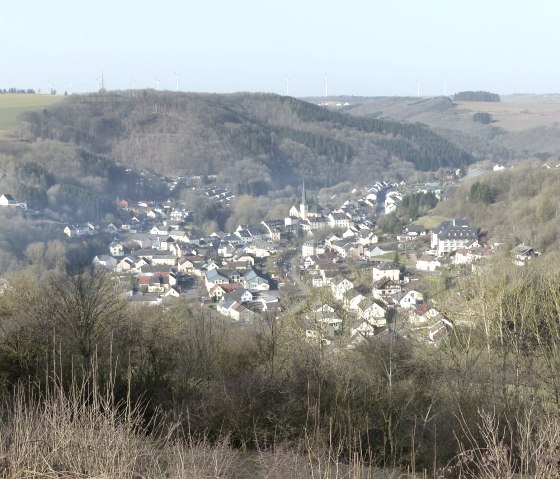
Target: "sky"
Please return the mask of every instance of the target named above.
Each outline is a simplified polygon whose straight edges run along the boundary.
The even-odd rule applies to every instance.
[[[358,0],[337,1],[327,0],[19,0],[2,9],[0,15],[0,88],[33,88],[47,93],[51,84],[59,93],[97,91],[102,73],[106,89],[153,88],[175,91],[178,72],[180,91],[229,93],[240,91],[270,92],[300,97],[329,95],[392,96],[433,96],[468,90],[485,90],[501,94],[520,93],[560,93],[560,64],[558,60],[560,3],[553,0]]]

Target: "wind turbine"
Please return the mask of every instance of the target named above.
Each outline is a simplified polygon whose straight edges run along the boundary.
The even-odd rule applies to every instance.
[[[325,95],[325,99],[328,95],[328,78],[326,74],[324,76]]]
[[[160,79],[156,77],[155,79],[156,85],[156,90],[159,90]]]
[[[98,93],[102,93],[105,89],[104,82],[104,80],[103,71],[100,77],[96,77],[95,80],[97,81],[98,85]]]
[[[179,73],[175,72],[174,75],[176,79],[176,91],[179,92],[179,78],[181,75],[181,73]]]
[[[447,96],[447,82],[445,78],[443,81],[443,92],[444,96]]]
[[[420,80],[417,80],[417,96],[419,99],[420,95]]]
[[[49,81],[49,94],[51,94],[52,96],[53,92],[53,82],[51,81]]]
[[[286,96],[289,96],[289,78],[287,74],[285,75],[286,91]]]
[[[134,91],[136,87],[136,81],[133,74],[131,74],[131,87]]]

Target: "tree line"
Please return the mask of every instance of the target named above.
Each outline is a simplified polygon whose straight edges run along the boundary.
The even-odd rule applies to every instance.
[[[501,100],[500,95],[498,94],[485,91],[462,91],[454,94],[453,99],[456,101],[470,101],[493,102],[500,102]]]

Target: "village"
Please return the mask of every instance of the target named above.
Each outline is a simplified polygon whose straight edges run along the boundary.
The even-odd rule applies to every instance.
[[[138,306],[152,306],[182,299],[197,304],[208,313],[240,325],[248,324],[260,318],[295,318],[302,335],[327,347],[352,347],[371,336],[394,334],[436,344],[455,326],[433,300],[426,298],[418,284],[422,277],[457,273],[464,274],[495,253],[502,245],[484,245],[479,242],[479,229],[464,219],[448,220],[430,229],[412,221],[398,234],[383,233],[377,226],[378,215],[393,213],[406,194],[430,192],[439,199],[444,193],[444,184],[434,183],[413,186],[379,181],[372,185],[352,191],[352,198],[335,207],[326,208],[309,199],[303,183],[300,203],[292,205],[285,218],[265,220],[258,224],[238,226],[234,231],[214,233],[200,237],[194,235],[189,225],[191,211],[171,200],[165,202],[119,200],[119,208],[128,221],[101,226],[94,223],[66,226],[62,232],[68,241],[79,241],[95,236],[107,238],[107,253],[94,256],[93,266],[110,271],[120,282],[131,303]],[[209,201],[233,200],[234,196],[227,190],[215,185],[201,190]],[[511,251],[514,263],[521,265],[539,253],[529,246],[519,245]],[[11,195],[1,195],[0,206],[24,208]]]

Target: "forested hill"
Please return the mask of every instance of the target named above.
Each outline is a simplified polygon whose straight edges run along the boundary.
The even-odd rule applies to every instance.
[[[49,109],[24,115],[21,133],[28,140],[48,139],[72,145],[113,160],[118,164],[138,170],[148,170],[167,175],[193,175],[218,174],[229,185],[249,184],[256,193],[298,182],[303,178],[312,185],[321,186],[334,184],[346,180],[361,182],[384,176],[406,176],[415,170],[430,171],[445,167],[456,168],[474,162],[473,157],[422,124],[352,116],[292,98],[269,94],[235,94],[227,95],[160,92],[148,91],[110,93],[70,97]]]

